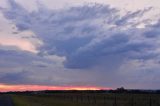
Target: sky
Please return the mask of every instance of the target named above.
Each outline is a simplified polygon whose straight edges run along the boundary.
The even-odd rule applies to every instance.
[[[160,1],[156,0],[97,0],[38,0],[0,0],[0,91],[31,90],[54,89],[114,89],[122,86],[129,89],[159,89],[160,87],[160,41],[160,5],[159,7]]]

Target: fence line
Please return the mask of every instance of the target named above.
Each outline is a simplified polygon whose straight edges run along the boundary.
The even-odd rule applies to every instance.
[[[108,104],[111,102],[112,105],[111,106],[119,106],[119,104],[123,102],[126,106],[126,104],[129,103],[127,106],[140,106],[140,104],[138,98],[135,97],[137,96],[131,95],[131,97],[125,97],[124,100],[120,98],[121,97],[116,94],[113,95],[115,96],[110,96],[110,98],[105,95],[103,96],[95,95],[97,94],[91,95],[82,94],[72,95],[71,94],[65,95],[59,95],[57,94],[53,96],[56,98],[56,99],[68,101],[76,103],[83,103],[81,104],[85,103],[91,105],[95,106],[94,105],[98,106],[100,104],[105,106],[107,106],[105,105],[109,106],[111,105],[106,105]],[[145,102],[141,104],[147,104],[144,106],[160,106],[159,103],[158,98],[157,100],[154,98],[150,96],[150,97],[143,97],[145,98],[141,97],[143,98],[139,98],[143,100],[140,102]],[[148,98],[148,100],[146,99]],[[125,100],[126,98],[126,102]]]

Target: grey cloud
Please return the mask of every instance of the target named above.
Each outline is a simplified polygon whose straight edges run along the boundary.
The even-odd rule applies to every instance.
[[[44,45],[39,48],[42,53],[46,52],[51,55],[53,54],[56,55],[65,56],[67,60],[64,62],[66,67],[70,68],[75,67],[80,68],[91,67],[97,64],[95,61],[100,60],[101,57],[106,57],[110,55],[110,54],[114,55],[121,54],[125,53],[126,55],[125,59],[130,56],[129,51],[137,51],[141,49],[145,49],[145,44],[140,45],[140,44],[129,43],[133,39],[129,36],[134,36],[134,33],[141,31],[135,28],[135,32],[127,30],[123,31],[122,29],[126,27],[127,24],[132,24],[127,21],[133,18],[142,16],[146,12],[150,10],[150,8],[139,11],[141,10],[131,13],[129,13],[121,18],[118,14],[118,10],[111,8],[108,6],[98,4],[90,6],[86,5],[79,7],[75,7],[65,10],[49,10],[43,6],[39,6],[39,11],[37,11],[30,13],[19,5],[12,1],[12,3],[10,0],[9,4],[13,8],[3,12],[6,18],[13,20],[19,29],[19,30],[23,30],[27,29],[31,30],[43,41]],[[79,49],[83,49],[84,47],[89,49],[82,52],[79,52]],[[101,43],[95,43],[94,45],[90,44],[99,39]],[[107,27],[110,25],[118,25],[114,28]],[[120,25],[116,23],[124,23]],[[19,7],[14,9],[15,6]],[[115,33],[118,35],[115,37]],[[20,11],[17,9],[20,8]],[[132,33],[133,35],[129,35]]]
[[[123,48],[126,44],[128,42],[128,38],[127,37],[123,37],[126,35],[121,36],[121,34],[117,34],[119,35],[111,36],[110,38],[104,39],[100,42],[88,47],[87,49],[86,47],[84,51],[82,47],[81,50],[72,55],[68,59],[67,64],[66,62],[67,67],[74,68],[74,67],[77,68],[86,68],[92,66],[93,66],[99,63],[99,61],[103,60],[103,58],[107,58],[106,59],[105,63],[106,62],[111,60],[109,59],[111,55],[115,55],[116,56],[117,54],[121,55],[121,53],[123,49]]]
[[[16,84],[21,85],[19,84],[26,85],[52,85],[56,86],[75,85],[82,85],[80,84],[86,85],[93,80],[92,78],[88,79],[90,77],[91,73],[85,72],[78,72],[74,70],[69,70],[62,67],[57,66],[56,62],[59,60],[53,59],[48,59],[44,57],[38,56],[34,54],[28,52],[17,50],[0,50],[0,83],[11,84]],[[81,76],[83,76],[86,78],[82,79],[81,80]]]
[[[10,84],[39,84],[43,85],[47,84],[48,85],[52,85],[56,83],[54,83],[48,79],[48,76],[53,76],[50,78],[54,79],[55,75],[55,70],[57,70],[54,64],[54,60],[52,61],[41,57],[31,53],[23,51],[15,50],[0,50],[0,68],[1,66],[0,73],[0,81],[1,83]],[[43,79],[41,78],[44,77]],[[45,64],[45,68],[44,66]],[[54,66],[54,70],[53,68]],[[55,80],[56,82],[56,79]]]
[[[133,63],[128,65],[132,68],[132,65],[138,64],[135,68],[140,68],[139,64],[145,65],[147,71],[153,69],[159,69],[159,67],[152,66],[146,62],[153,60],[158,62],[160,58],[159,45],[159,23],[152,25],[148,25],[144,28],[136,28],[136,25],[141,23],[146,21],[145,20],[139,21],[138,19],[145,15],[151,8],[135,11],[137,12],[130,12],[123,16],[119,16],[119,10],[109,7],[109,6],[97,4],[93,5],[86,5],[78,7],[73,7],[68,9],[56,10],[50,10],[43,6],[44,5],[39,5],[39,11],[29,12],[13,0],[9,0],[10,9],[2,9],[4,16],[8,19],[14,22],[19,31],[30,30],[36,34],[36,38],[41,40],[43,44],[39,49],[38,55],[30,56],[24,53],[24,55],[20,54],[19,56],[14,57],[15,54],[8,52],[4,53],[4,51],[0,53],[2,55],[6,55],[7,53],[12,57],[5,57],[1,60],[7,59],[11,59],[16,60],[18,65],[24,60],[18,57],[20,56],[25,58],[27,62],[24,67],[28,67],[30,65],[30,61],[39,61],[43,63],[36,63],[32,70],[40,70],[40,72],[35,71],[31,71],[30,75],[36,75],[38,73],[37,79],[37,83],[42,84],[59,84],[58,82],[65,84],[70,84],[79,82],[96,84],[105,85],[109,85],[114,86],[119,83],[124,84],[123,80],[128,84],[133,83],[138,80],[143,80],[138,86],[142,84],[146,78],[144,75],[150,76],[150,73],[139,73],[141,70],[132,69],[133,73],[129,71],[127,62],[133,61]],[[44,62],[44,58],[46,55],[53,56],[53,55],[65,57],[64,65],[65,67],[59,69],[55,66],[50,66],[55,63],[46,59]],[[30,80],[28,79],[28,74],[22,75],[21,71],[20,73],[3,74],[2,79],[10,80],[16,76],[20,74],[20,76],[26,76],[25,80]],[[121,67],[125,67],[123,71],[127,70],[129,72],[123,75],[117,72],[121,72]],[[133,74],[137,79],[130,79],[130,74]],[[86,76],[84,79],[79,78],[78,75]],[[135,59],[137,61],[142,61],[142,63],[134,63]],[[54,77],[48,74],[46,73],[52,73]],[[141,78],[138,78],[137,74],[140,74]],[[94,77],[100,78],[95,81]],[[51,77],[48,79],[44,78],[47,76]],[[135,17],[138,21],[133,21]],[[45,67],[46,72],[42,71]],[[90,73],[94,76],[89,76]],[[56,71],[60,69],[60,72]],[[74,78],[77,81],[73,81]],[[150,81],[154,81],[151,78]],[[109,84],[111,80],[112,84]],[[158,76],[160,74],[157,72]],[[156,75],[156,72],[153,74]],[[150,66],[150,68],[146,66]],[[159,80],[157,77],[157,81]]]
[[[129,12],[124,16],[120,18],[120,19],[115,22],[115,24],[121,26],[121,25],[130,24],[130,25],[133,24],[138,24],[135,22],[131,22],[133,23],[129,22],[129,21],[135,18],[139,17],[143,17],[143,15],[146,15],[144,14],[152,9],[152,7],[150,7],[143,10],[139,10],[134,12]]]
[[[158,30],[153,30],[145,32],[145,34],[144,35],[149,38],[159,37],[160,33],[160,31]]]
[[[149,25],[146,29],[145,33],[144,31],[144,36],[148,38],[156,38],[160,37],[160,31],[159,30],[160,26],[160,22],[158,21],[157,23],[153,25]]]
[[[4,14],[6,18],[11,19],[16,25],[19,30],[24,30],[29,29],[30,25],[31,25],[30,22],[29,18],[27,14],[28,14],[28,11],[24,9],[21,5],[17,4],[14,0],[8,0],[9,5],[9,9],[7,10],[3,8],[1,8],[1,11],[7,13],[5,14]]]
[[[45,43],[40,49],[40,53],[38,54],[43,54],[44,51],[51,55],[55,55],[54,54],[66,57],[65,66],[69,68],[75,67],[80,68],[90,67],[94,66],[101,57],[106,57],[111,54],[116,55],[118,54],[124,56],[124,59],[128,58],[135,57],[133,52],[140,52],[147,48],[152,47],[151,45],[144,42],[140,43],[132,43],[132,37],[130,36],[135,36],[134,33],[139,31],[139,34],[142,34],[140,29],[133,28],[133,30],[130,29],[122,31],[124,30],[121,30],[129,24],[132,25],[136,24],[128,21],[137,17],[141,17],[152,8],[148,8],[143,10],[139,10],[135,12],[130,12],[121,18],[118,14],[118,10],[102,5],[98,4],[89,6],[85,5],[80,7],[76,7],[70,8],[66,10],[55,11],[53,10],[49,10],[42,5],[39,5],[39,11],[30,13],[19,5],[12,1],[13,2],[9,2],[12,9],[4,12],[5,15],[10,14],[7,18],[13,20],[19,29],[20,30],[30,29]],[[107,24],[112,25],[117,25],[115,28],[107,28]],[[97,40],[101,43],[90,44]],[[89,48],[83,51],[78,50],[84,48]],[[19,8],[14,9],[15,5]],[[14,12],[18,15],[15,15],[11,12]],[[103,27],[104,27],[108,29],[103,29]],[[102,38],[98,37],[102,36]]]
[[[26,72],[24,71],[20,71],[22,72],[17,72],[7,73],[4,75],[0,77],[1,82],[8,84],[22,84],[31,83],[30,79],[26,77],[28,77],[28,76]]]

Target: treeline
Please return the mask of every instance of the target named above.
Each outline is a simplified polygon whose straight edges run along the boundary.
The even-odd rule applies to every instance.
[[[124,93],[139,94],[160,94],[160,90],[146,90],[132,89],[125,89],[122,87],[120,88],[115,89],[117,90],[50,90],[36,91],[18,91],[4,92],[6,93],[2,92],[0,94],[44,94],[59,93]]]

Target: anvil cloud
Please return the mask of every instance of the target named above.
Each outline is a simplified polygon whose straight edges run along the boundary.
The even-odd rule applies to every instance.
[[[118,8],[105,4],[101,4],[95,3],[72,6],[66,8],[56,9],[50,9],[45,5],[40,2],[37,2],[37,10],[30,11],[24,6],[13,0],[8,0],[7,7],[1,7],[2,18],[7,22],[2,22],[6,27],[0,30],[0,72],[0,83],[11,84],[26,84],[62,86],[68,85],[81,86],[93,86],[114,87],[124,86],[128,88],[148,88],[156,89],[160,87],[158,84],[160,80],[159,76],[160,74],[160,50],[159,45],[160,37],[160,18],[159,13],[153,13],[156,7],[146,7],[138,10],[123,12]]]

